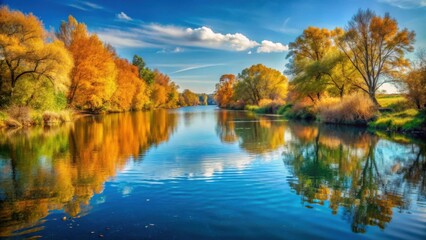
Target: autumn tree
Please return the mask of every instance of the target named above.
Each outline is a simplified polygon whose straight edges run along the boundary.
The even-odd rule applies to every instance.
[[[424,50],[419,51],[417,55],[418,55],[418,59],[417,63],[414,63],[412,68],[403,79],[403,83],[407,91],[407,96],[410,101],[414,103],[419,110],[425,108],[426,108],[426,50],[422,49]]]
[[[148,102],[148,98],[141,99],[139,95],[139,90],[146,97],[146,84],[143,80],[139,78],[138,73],[138,68],[127,61],[127,60],[116,57],[115,61],[115,65],[118,71],[116,82],[117,82],[117,87],[111,99],[111,106],[114,110],[119,111],[126,111],[134,109],[143,108],[143,105]]]
[[[116,78],[117,72],[114,61],[114,53],[108,50],[96,34],[89,34],[84,24],[77,22],[75,18],[69,15],[68,22],[62,22],[60,30],[56,35],[68,45],[68,49],[72,53],[74,60],[74,67],[71,73],[71,85],[68,97],[68,101],[69,105],[82,109],[96,111],[104,109],[110,102],[111,97],[116,89]]]
[[[235,75],[231,74],[225,74],[221,76],[218,84],[216,84],[216,88],[214,98],[217,103],[219,107],[225,107],[229,106],[232,102],[234,93],[234,85],[236,81]]]
[[[343,95],[351,90],[351,85],[353,81],[357,81],[358,77],[354,68],[344,54],[337,47],[336,42],[344,33],[343,29],[338,28],[331,30],[314,27],[308,27],[294,42],[290,43],[290,51],[287,57],[290,61],[285,72],[293,76],[291,84],[300,97],[309,97],[314,102],[320,100],[321,96],[325,94],[343,97]]]
[[[186,89],[181,93],[182,98],[180,98],[180,105],[183,106],[195,106],[200,104],[199,100],[198,95],[188,89]]]
[[[349,23],[345,33],[337,43],[340,49],[347,57],[351,63],[362,77],[362,84],[356,84],[356,87],[367,93],[374,103],[379,106],[376,97],[376,92],[384,83],[389,82],[394,78],[396,74],[409,65],[408,61],[404,57],[405,52],[411,52],[413,48],[415,33],[406,29],[399,29],[398,22],[387,13],[382,17],[378,16],[372,11],[368,9],[366,10],[359,10]]]
[[[199,101],[201,105],[208,105],[208,95],[206,93],[203,93],[198,95],[199,97]]]
[[[151,93],[151,97],[154,107],[176,108],[177,106],[179,94],[178,94],[177,90],[179,87],[173,82],[171,80],[169,76],[158,71],[159,70],[154,70],[153,73],[154,75],[153,82],[150,86],[152,91]]]
[[[235,86],[235,93],[234,95],[235,99],[244,101],[245,103],[258,105],[261,99],[269,99],[273,100],[278,99],[283,99],[286,97],[288,84],[287,78],[280,72],[274,69],[265,66],[261,64],[257,64],[245,69],[238,75],[238,79]]]
[[[18,83],[25,80],[28,84],[24,84],[29,92],[28,98],[24,102],[30,101],[36,97],[36,90],[40,85],[44,85],[49,82],[52,90],[65,90],[69,82],[68,74],[72,65],[72,59],[62,43],[56,40],[48,41],[48,37],[40,21],[34,15],[30,14],[26,15],[18,11],[11,11],[6,7],[0,7],[0,80],[1,100],[0,105],[6,105],[13,97],[15,89]]]
[[[314,27],[311,26],[306,29],[303,32],[295,41],[289,44],[289,52],[286,58],[290,58],[290,62],[287,66],[287,72],[295,77],[290,84],[295,85],[295,90],[304,95],[309,96],[314,102],[316,98],[318,101],[327,87],[327,80],[324,71],[329,71],[331,66],[324,66],[324,60],[332,45],[331,37],[333,33],[327,29]]]

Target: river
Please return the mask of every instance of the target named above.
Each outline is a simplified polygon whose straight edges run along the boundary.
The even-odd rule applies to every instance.
[[[423,140],[399,136],[390,137],[383,134],[372,134],[361,128],[313,124],[287,121],[275,116],[257,116],[249,112],[220,110],[213,106],[206,106],[86,117],[78,119],[74,123],[52,128],[37,128],[0,133],[0,238],[40,237],[58,239],[110,238],[117,239],[298,239],[318,238],[339,239],[377,239],[381,238],[426,239],[426,145]]]

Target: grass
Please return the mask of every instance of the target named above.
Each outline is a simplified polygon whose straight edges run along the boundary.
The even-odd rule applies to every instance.
[[[424,131],[426,124],[426,110],[420,111],[420,112],[414,109],[408,109],[401,112],[392,113],[384,114],[379,117],[374,121],[369,123],[369,125],[371,128],[384,130],[389,131]]]
[[[409,108],[410,108],[410,104],[408,100],[402,95],[396,94],[393,94],[389,95],[379,95],[377,96],[377,100],[381,106],[382,108],[390,110],[392,112],[397,112],[405,110]]]

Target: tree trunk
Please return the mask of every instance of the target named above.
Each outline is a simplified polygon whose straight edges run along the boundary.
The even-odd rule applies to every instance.
[[[419,99],[416,99],[415,102],[418,109],[419,110],[421,110],[421,105]]]
[[[381,107],[377,100],[375,96],[375,93],[374,92],[370,92],[369,95],[370,98],[375,105],[375,106],[380,107]]]

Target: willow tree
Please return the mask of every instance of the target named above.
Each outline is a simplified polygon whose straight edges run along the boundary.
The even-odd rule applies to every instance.
[[[0,83],[2,99],[2,105],[8,102],[13,96],[17,83],[25,79],[33,83],[44,81],[52,82],[53,86],[63,89],[67,86],[69,81],[68,74],[72,65],[72,59],[62,43],[58,41],[48,41],[48,36],[41,23],[34,15],[30,14],[26,15],[18,11],[11,11],[6,7],[1,7],[0,12]]]
[[[337,43],[339,47],[362,77],[362,84],[355,83],[355,86],[368,94],[372,101],[379,107],[376,97],[376,92],[384,83],[392,81],[397,73],[410,64],[404,57],[405,52],[409,52],[413,51],[413,46],[415,33],[406,29],[399,29],[398,22],[387,13],[382,17],[378,16],[372,11],[368,9],[364,11],[360,9],[349,23],[345,33]]]

